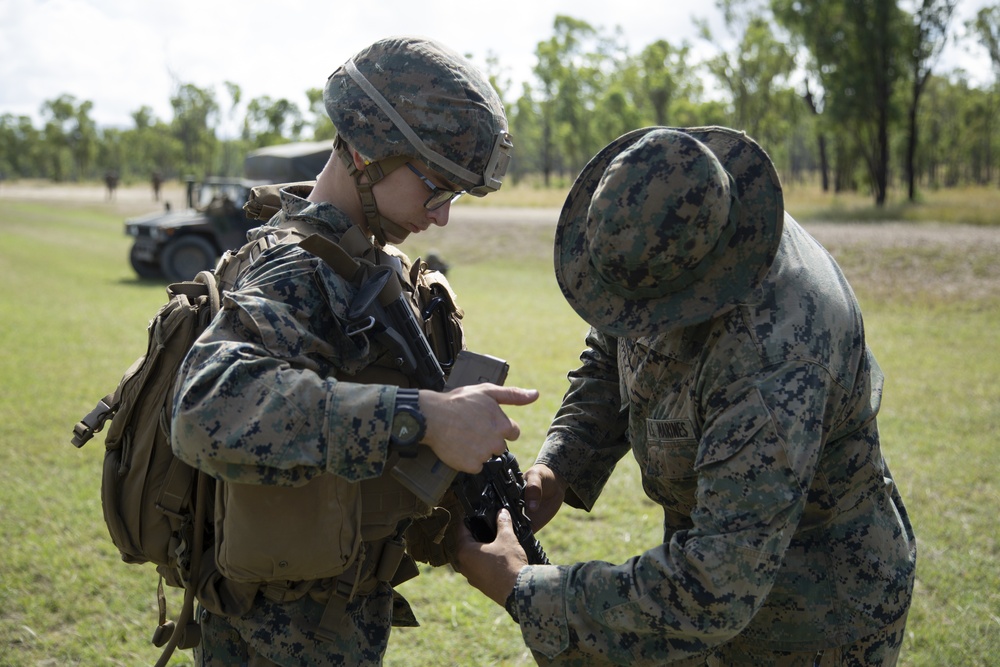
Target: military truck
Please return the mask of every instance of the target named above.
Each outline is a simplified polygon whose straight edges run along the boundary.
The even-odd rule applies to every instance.
[[[250,152],[244,161],[244,178],[212,177],[198,181],[188,178],[186,207],[182,210],[166,210],[126,220],[125,231],[133,240],[129,257],[132,268],[140,278],[165,279],[172,282],[190,279],[201,270],[213,268],[224,250],[237,248],[245,242],[247,231],[261,223],[247,220],[242,209],[252,187],[263,184],[313,180],[322,169],[332,150],[332,141],[318,142],[301,142],[263,148]]]

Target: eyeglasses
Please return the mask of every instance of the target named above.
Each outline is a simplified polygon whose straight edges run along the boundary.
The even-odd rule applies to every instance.
[[[418,176],[426,187],[431,191],[431,195],[427,198],[423,204],[424,208],[428,210],[435,210],[450,202],[457,200],[465,191],[458,191],[442,188],[437,186],[426,176],[410,163],[408,161],[406,165],[412,172]]]

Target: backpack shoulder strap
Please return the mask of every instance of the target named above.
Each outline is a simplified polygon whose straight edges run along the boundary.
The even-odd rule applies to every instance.
[[[299,242],[300,247],[323,260],[340,275],[346,280],[353,283],[360,277],[358,272],[362,269],[360,262],[353,257],[339,244],[320,234],[311,234]]]

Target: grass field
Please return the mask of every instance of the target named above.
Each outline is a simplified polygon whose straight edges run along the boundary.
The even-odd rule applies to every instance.
[[[135,279],[127,263],[128,239],[122,235],[123,206],[100,201],[46,203],[6,198],[0,207],[0,554],[0,666],[151,665],[160,652],[149,643],[156,617],[154,570],[121,564],[104,528],[99,497],[103,435],[79,451],[69,444],[72,426],[105,393],[113,389],[125,368],[143,351],[146,322],[164,300],[163,284]],[[1000,345],[1000,228],[990,242],[963,243],[957,233],[938,244],[874,246],[852,242],[850,232],[830,248],[845,267],[865,310],[869,341],[888,377],[880,422],[885,452],[908,507],[918,536],[918,583],[901,664],[916,667],[1000,665],[1000,574],[997,512],[1000,508]],[[562,299],[551,272],[552,225],[515,221],[456,225],[445,233],[415,237],[407,247],[413,257],[435,248],[453,264],[449,277],[465,309],[470,347],[508,359],[512,370],[507,384],[540,388],[540,402],[514,412],[524,435],[510,446],[526,468],[565,389],[565,373],[576,363],[585,327]],[[505,613],[447,570],[428,570],[402,587],[423,627],[394,631],[385,664],[395,666],[534,664]],[[622,561],[659,540],[660,513],[642,494],[634,464],[626,460],[614,474],[596,510],[589,514],[566,509],[539,537],[554,563],[594,559]],[[972,208],[997,211],[995,191],[980,193],[985,202]],[[190,664],[190,654],[182,651],[170,664]],[[830,210],[829,202],[819,200],[814,210]],[[980,225],[977,212],[965,219]]]

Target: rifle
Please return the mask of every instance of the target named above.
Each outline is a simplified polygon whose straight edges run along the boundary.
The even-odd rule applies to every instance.
[[[485,382],[501,385],[505,382],[509,366],[505,361],[491,356],[463,350],[458,353],[447,379],[402,289],[395,269],[387,265],[363,266],[334,243],[318,235],[312,235],[299,243],[304,249],[323,258],[344,277],[360,286],[348,311],[349,335],[366,332],[378,339],[391,351],[400,370],[415,378],[419,387],[439,391]],[[481,472],[473,475],[459,473],[439,460],[429,447],[420,447],[416,457],[399,459],[390,471],[392,475],[426,504],[434,508],[453,485],[466,513],[465,521],[476,540],[483,542],[496,538],[496,515],[502,507],[509,510],[516,535],[532,564],[548,564],[548,559],[533,534],[524,506],[523,494],[525,483],[515,457],[508,451],[487,460]]]
[[[525,484],[516,459],[510,451],[489,459],[478,474],[459,473],[439,460],[429,447],[419,447],[417,457],[399,460],[390,471],[393,476],[431,507],[435,506],[452,485],[466,513],[465,522],[474,538],[481,542],[494,541],[497,532],[496,517],[501,508],[506,508],[510,514],[514,531],[531,564],[549,564],[548,558],[533,534],[530,520],[526,515],[523,495]],[[397,363],[416,376],[421,387],[439,391],[484,382],[502,385],[507,377],[508,364],[497,358],[464,350],[458,354],[447,381],[443,381],[443,372],[413,312],[402,295],[392,269],[381,267],[386,270],[376,274],[361,288],[348,316],[353,320],[372,322],[365,327],[374,330],[389,347],[398,353]]]
[[[531,564],[549,564],[549,560],[533,533],[530,520],[525,513],[524,491],[525,483],[516,459],[510,451],[505,451],[501,455],[490,458],[484,465],[482,471],[476,474],[460,474],[456,482],[456,492],[465,512],[465,524],[478,542],[491,542],[496,538],[497,530],[496,516],[504,507],[510,514],[514,531]]]
[[[395,362],[401,371],[416,378],[420,387],[440,391],[445,388],[445,375],[429,344],[401,286],[395,269],[386,265],[375,266],[361,285],[347,314],[349,322],[347,334],[352,336],[364,332],[369,332],[395,354]]]
[[[396,267],[359,262],[336,243],[318,234],[312,234],[300,242],[300,247],[323,259],[344,278],[359,287],[347,313],[349,335],[365,333],[380,341],[390,352],[399,370],[414,378],[420,388],[442,391],[480,382],[504,383],[508,369],[507,363],[497,358],[464,350],[458,352],[446,384],[445,374],[401,286]],[[433,507],[439,503],[458,473],[438,459],[431,449],[419,446],[417,457],[400,459],[391,470],[391,474],[426,504]]]

